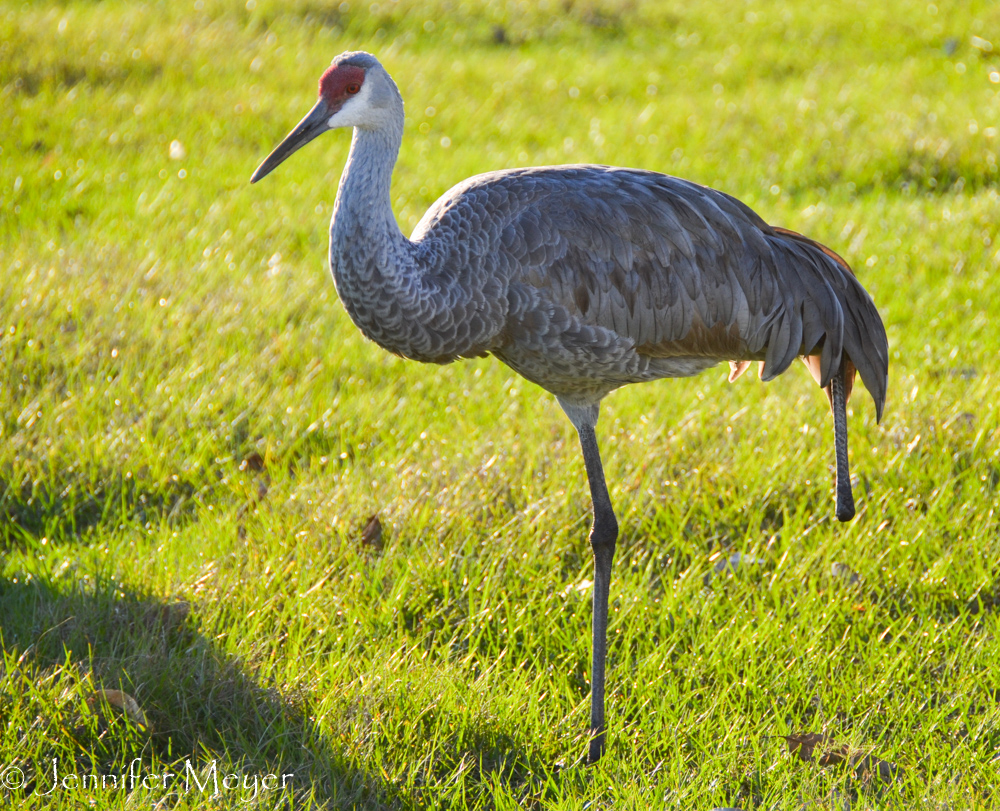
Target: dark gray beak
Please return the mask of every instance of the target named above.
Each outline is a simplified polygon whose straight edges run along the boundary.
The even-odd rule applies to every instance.
[[[328,121],[333,111],[324,99],[320,99],[310,111],[264,160],[258,167],[250,179],[251,184],[256,182],[268,174],[292,154],[328,129]]]

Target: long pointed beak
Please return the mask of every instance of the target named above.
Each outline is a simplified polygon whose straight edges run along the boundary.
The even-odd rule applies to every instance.
[[[252,175],[250,183],[254,183],[264,177],[291,155],[313,139],[329,129],[328,122],[333,111],[324,99],[320,99],[309,112],[263,161]]]

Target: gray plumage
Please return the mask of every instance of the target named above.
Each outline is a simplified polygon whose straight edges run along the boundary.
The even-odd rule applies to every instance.
[[[330,128],[348,126],[355,130],[331,222],[330,264],[337,291],[351,319],[367,337],[393,353],[418,361],[442,363],[489,353],[556,396],[579,431],[594,501],[595,601],[591,761],[603,752],[603,679],[607,592],[617,528],[603,477],[593,429],[602,397],[625,384],[692,375],[725,360],[731,362],[734,380],[752,360],[762,361],[761,379],[774,379],[801,355],[830,397],[835,416],[841,413],[857,368],[881,416],[887,390],[888,348],[883,324],[872,301],[845,262],[830,250],[796,233],[770,226],[741,202],[723,193],[687,181],[649,171],[584,165],[497,171],[470,178],[451,189],[428,210],[409,240],[400,232],[390,205],[390,181],[403,133],[403,104],[395,83],[369,54],[349,53],[338,57],[321,79],[318,104],[260,166],[251,180],[258,180],[305,143]],[[846,423],[837,420],[838,518],[853,516],[847,471]]]

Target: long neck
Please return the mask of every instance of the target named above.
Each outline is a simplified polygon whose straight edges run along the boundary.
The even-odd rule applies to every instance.
[[[391,352],[416,360],[444,363],[461,356],[480,355],[491,347],[491,337],[500,331],[500,303],[484,301],[482,287],[492,276],[482,273],[455,285],[460,268],[454,267],[449,250],[456,234],[423,233],[419,243],[410,242],[400,231],[391,209],[390,182],[401,141],[403,120],[401,107],[396,121],[379,129],[355,128],[351,149],[338,190],[331,227],[330,258],[332,275],[340,297],[353,322],[370,339]],[[458,322],[474,314],[475,322],[460,326]]]
[[[331,224],[331,253],[335,247],[334,240],[341,241],[343,237],[352,238],[361,230],[369,239],[365,241],[396,243],[405,240],[396,223],[391,206],[391,177],[401,144],[403,124],[401,115],[398,122],[394,120],[384,127],[377,129],[354,128],[350,152],[340,181]]]
[[[391,207],[391,176],[402,138],[402,114],[400,110],[399,121],[377,129],[354,128],[350,152],[338,188],[330,230],[330,262],[332,275],[339,295],[353,321],[368,338],[393,351],[400,338],[388,328],[386,307],[398,299],[407,279],[413,277],[415,272],[411,244],[400,231]]]

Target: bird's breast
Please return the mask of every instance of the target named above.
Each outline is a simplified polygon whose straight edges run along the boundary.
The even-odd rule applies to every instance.
[[[479,357],[492,349],[495,337],[502,329],[502,296],[499,284],[489,279],[470,280],[449,272],[429,273],[406,252],[401,257],[390,252],[353,253],[335,248],[331,252],[331,271],[340,298],[353,322],[365,336],[386,350],[409,359],[433,363],[448,363],[462,357]]]

